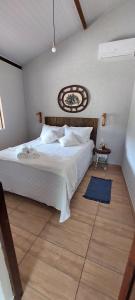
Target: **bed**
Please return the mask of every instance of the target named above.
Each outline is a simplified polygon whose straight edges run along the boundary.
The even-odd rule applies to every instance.
[[[73,195],[84,176],[88,168],[92,161],[94,143],[96,143],[96,139],[98,119],[92,118],[71,118],[49,117],[45,117],[45,123],[49,125],[63,126],[65,123],[69,126],[82,126],[86,127],[88,126],[93,127],[91,138],[87,143],[76,146],[68,147],[62,147],[58,142],[51,144],[43,144],[39,138],[26,144],[30,147],[34,147],[40,154],[40,158],[34,160],[18,161],[16,154],[20,146],[10,148],[0,151],[0,180],[2,183],[5,191],[21,195],[56,208],[56,209],[60,211],[60,222],[66,221],[70,216],[70,201]]]

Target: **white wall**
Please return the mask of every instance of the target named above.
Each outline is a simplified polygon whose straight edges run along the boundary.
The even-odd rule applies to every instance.
[[[9,300],[13,299],[13,293],[12,291],[10,282],[8,273],[7,268],[6,266],[4,257],[1,245],[1,242],[0,245],[0,300]]]
[[[4,115],[6,129],[4,130],[0,130],[0,149],[6,148],[6,147],[21,143],[22,142],[26,139],[27,135],[26,116],[26,110],[24,100],[23,84],[22,75],[22,70],[16,68],[2,61],[0,61],[0,96],[2,100]]]
[[[125,152],[123,162],[123,167],[122,165],[124,175],[128,188],[131,198],[134,207],[135,209],[135,84],[133,94],[130,111],[128,125],[126,138],[125,147]]]
[[[35,113],[39,111],[43,111],[45,115],[52,116],[66,116],[70,114],[62,112],[57,103],[57,96],[60,89],[65,86],[71,84],[80,84],[85,86],[88,90],[91,98],[90,103],[85,111],[74,115],[76,117],[96,117],[100,118],[103,112],[107,112],[109,117],[113,114],[113,123],[106,126],[101,134],[101,128],[99,128],[98,135],[98,145],[103,134],[104,140],[112,149],[112,153],[110,163],[120,164],[122,160],[122,156],[126,129],[131,98],[131,93],[135,76],[135,62],[131,61],[110,62],[106,63],[97,61],[98,43],[110,41],[122,37],[135,36],[135,19],[134,15],[135,7],[135,1],[128,0],[124,5],[108,14],[107,16],[103,17],[93,24],[85,31],[81,32],[60,44],[55,55],[50,52],[45,52],[30,63],[24,66],[23,76],[24,83],[25,98],[27,105],[29,136],[32,138],[37,136],[40,131],[40,127],[36,122]]]

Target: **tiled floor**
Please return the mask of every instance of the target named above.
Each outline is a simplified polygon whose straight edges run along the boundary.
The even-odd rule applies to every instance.
[[[24,290],[23,300],[117,300],[125,268],[135,229],[134,221],[130,204],[127,189],[120,168],[115,166],[109,166],[108,170],[90,168],[84,178],[73,198],[71,204],[71,218],[63,224],[59,224],[59,214],[53,209],[22,197],[10,194],[6,194],[6,200],[16,252]],[[100,204],[96,202],[87,200],[82,196],[86,189],[91,175],[104,178],[113,178],[112,193],[111,205]]]

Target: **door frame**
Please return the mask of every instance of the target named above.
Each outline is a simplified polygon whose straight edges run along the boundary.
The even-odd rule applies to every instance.
[[[14,300],[21,300],[23,293],[23,291],[20,276],[15,250],[12,236],[7,211],[4,195],[2,184],[0,182],[0,239],[2,246],[3,251],[8,271],[12,289],[13,290]]]

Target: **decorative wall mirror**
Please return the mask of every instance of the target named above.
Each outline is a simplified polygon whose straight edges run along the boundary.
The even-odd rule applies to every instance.
[[[71,86],[67,86],[61,89],[58,96],[58,103],[61,109],[67,112],[74,113],[80,112],[84,110],[87,107],[88,103],[88,94],[87,90],[83,86],[77,85],[69,85]]]

